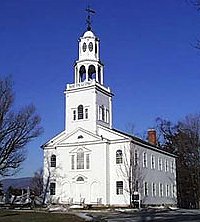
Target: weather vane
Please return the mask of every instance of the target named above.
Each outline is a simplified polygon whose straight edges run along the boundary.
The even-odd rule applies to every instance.
[[[88,7],[86,9],[87,13],[88,13],[86,21],[87,25],[87,30],[90,31],[91,31],[91,22],[92,24],[91,15],[96,13],[95,12],[93,9],[92,10],[88,4]]]

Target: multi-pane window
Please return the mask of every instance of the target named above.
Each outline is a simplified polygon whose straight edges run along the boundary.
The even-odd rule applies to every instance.
[[[158,168],[161,172],[162,170],[162,158],[160,156],[158,159]]]
[[[165,161],[165,171],[167,172],[169,169],[169,163],[167,159]]]
[[[166,197],[169,197],[169,185],[167,183],[166,188]]]
[[[99,106],[99,120],[105,121],[105,109],[103,105]]]
[[[136,149],[134,152],[134,164],[135,166],[138,165],[138,151]]]
[[[76,120],[76,110],[73,110],[73,120]]]
[[[159,193],[160,197],[163,197],[163,184],[161,182],[159,185]]]
[[[85,112],[85,119],[88,119],[88,109],[86,107]]]
[[[84,153],[82,149],[79,149],[77,153],[77,169],[84,169]]]
[[[50,182],[50,195],[55,195],[56,191],[55,193],[56,189],[56,183],[52,182],[51,184]]]
[[[71,157],[71,169],[74,170],[75,168],[75,156],[73,154]]]
[[[156,184],[154,183],[152,183],[152,196],[155,197],[156,195]]]
[[[137,192],[139,191],[139,184],[137,179],[135,182],[134,191]]]
[[[102,108],[102,121],[105,121],[105,109],[103,105]]]
[[[89,108],[84,108],[83,105],[79,105],[76,110],[75,108],[73,111],[73,119],[74,121],[78,119],[79,120],[84,119],[88,119],[89,118],[88,109]]]
[[[144,196],[148,196],[148,183],[146,182],[144,182]]]
[[[117,150],[116,153],[116,164],[121,164],[123,159],[122,158],[122,150]]]
[[[110,110],[106,109],[106,122],[109,123],[109,111]]]
[[[75,170],[75,169],[79,170],[84,169],[90,169],[90,154],[87,152],[86,154],[82,148],[79,148],[75,154],[74,152],[72,156],[71,154],[71,170]]]
[[[86,169],[89,169],[90,167],[90,159],[88,158],[90,158],[88,153],[87,155],[86,153]]]
[[[155,169],[155,156],[153,154],[151,157],[151,168],[154,169]]]
[[[146,169],[147,165],[147,153],[145,151],[143,154],[143,167],[145,167]]]
[[[174,161],[171,161],[171,173],[174,173],[175,168],[174,167]]]
[[[117,181],[116,184],[116,194],[118,195],[122,195],[123,193],[123,181]]]
[[[52,155],[51,157],[50,166],[52,167],[56,167],[56,155]]]
[[[172,184],[172,197],[176,197],[176,186]]]
[[[78,119],[83,119],[83,105],[79,105],[78,108]]]

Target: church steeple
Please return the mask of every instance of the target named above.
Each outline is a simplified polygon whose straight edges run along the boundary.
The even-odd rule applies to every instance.
[[[87,29],[79,40],[78,49],[78,58],[74,66],[74,81],[72,84],[68,84],[65,92],[66,98],[66,123],[65,128],[68,133],[78,128],[83,128],[96,133],[99,125],[104,126],[112,129],[112,93],[109,87],[104,86],[103,65],[100,60],[99,40],[92,30],[91,27],[91,20],[90,15],[92,12],[90,8],[88,8]]]
[[[87,23],[87,30],[79,40],[79,52],[78,59],[75,64],[75,77],[74,79],[76,84],[82,82],[94,80],[102,85],[103,85],[103,65],[100,61],[99,48],[99,40],[95,35],[91,29],[91,17],[90,13],[94,13],[94,11],[88,7],[86,10],[88,12]]]

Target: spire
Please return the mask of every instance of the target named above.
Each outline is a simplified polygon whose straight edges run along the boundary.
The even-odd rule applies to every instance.
[[[91,19],[91,15],[96,13],[95,12],[93,9],[92,10],[88,4],[88,8],[87,6],[86,11],[88,13],[86,21],[87,25],[87,30],[90,31],[91,31],[92,28],[91,27],[92,20]]]

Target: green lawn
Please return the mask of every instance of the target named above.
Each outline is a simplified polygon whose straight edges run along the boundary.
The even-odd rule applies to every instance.
[[[31,212],[10,211],[4,210],[0,210],[0,222],[83,222],[84,220],[74,215],[57,213]]]

